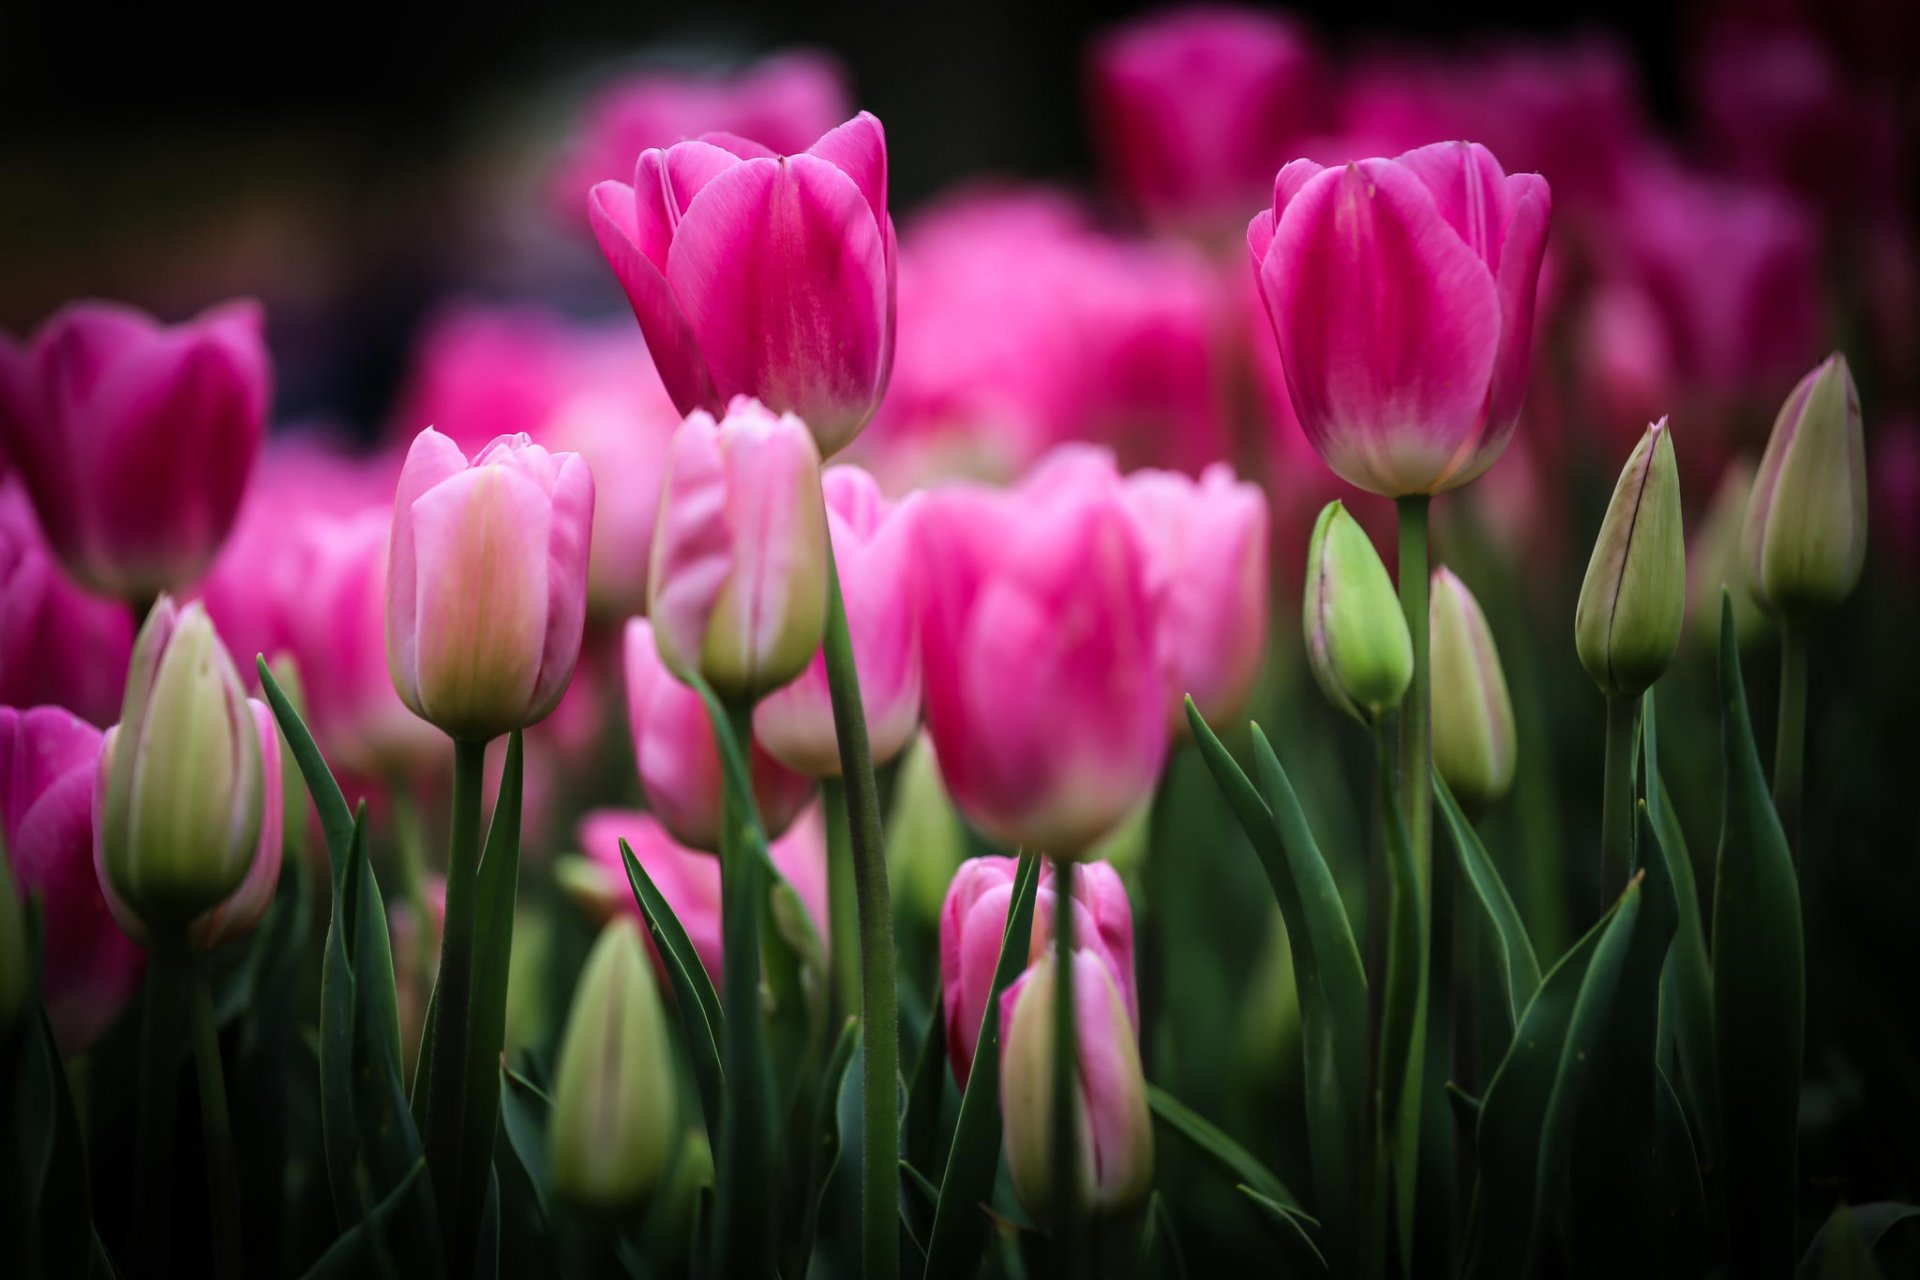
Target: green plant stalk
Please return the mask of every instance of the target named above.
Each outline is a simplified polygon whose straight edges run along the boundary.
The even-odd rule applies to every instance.
[[[1401,708],[1399,741],[1398,794],[1410,844],[1423,885],[1429,883],[1432,822],[1431,766],[1431,662],[1429,650],[1429,496],[1416,494],[1397,499],[1399,547],[1397,570],[1399,594],[1412,645],[1414,674]]]
[[[822,800],[825,813],[829,883],[830,950],[838,1015],[857,1017],[861,1000],[860,939],[856,878],[854,872],[845,784],[840,777],[822,778]]]
[[[439,1220],[448,1257],[466,1256],[464,1244],[454,1238],[459,1229],[452,1207],[458,1202],[465,1110],[465,1084],[476,915],[476,897],[485,742],[454,741],[454,770],[449,859],[446,878],[446,910],[442,933],[439,975],[431,1006],[431,1061],[428,1088],[425,1153],[436,1202],[444,1207]]]
[[[1635,802],[1632,774],[1639,700],[1637,696],[1611,695],[1607,697],[1603,785],[1602,850],[1600,888],[1600,909],[1603,914],[1623,892],[1634,867]]]
[[[1389,888],[1386,974],[1376,1074],[1379,1097],[1375,1132],[1369,1145],[1375,1159],[1370,1230],[1392,1223],[1405,1274],[1412,1274],[1414,1202],[1417,1180],[1430,956],[1430,909],[1427,892],[1398,808],[1393,783],[1391,732],[1384,721],[1374,727]],[[1385,1230],[1378,1230],[1379,1242],[1370,1247],[1370,1253],[1384,1244]]]
[[[225,1280],[239,1280],[243,1273],[240,1191],[217,1027],[215,1021],[206,953],[195,950],[189,958],[192,1031],[209,1199],[214,1239],[214,1275]]]
[[[167,1274],[171,1259],[171,1195],[176,1117],[176,1074],[179,1029],[178,1018],[186,960],[183,937],[156,934],[151,938],[147,961],[139,1075],[140,1103],[137,1136],[132,1237],[137,1256],[152,1274]]]
[[[1807,624],[1800,620],[1786,620],[1782,626],[1781,676],[1776,747],[1772,788],[1773,801],[1793,855],[1797,862],[1801,841],[1801,804],[1809,658]]]
[[[829,553],[829,606],[824,651],[841,765],[858,922],[861,982],[860,1003],[864,1035],[862,1094],[863,1133],[862,1274],[872,1280],[889,1280],[899,1274],[899,1188],[898,1029],[895,946],[878,797],[848,622],[834,557]]]
[[[1073,894],[1075,866],[1070,860],[1060,859],[1054,862],[1055,973],[1050,1124],[1049,1200],[1053,1238],[1053,1275],[1068,1280],[1077,1280],[1085,1274],[1086,1226],[1080,1203],[1076,1094],[1077,1058],[1073,956]]]

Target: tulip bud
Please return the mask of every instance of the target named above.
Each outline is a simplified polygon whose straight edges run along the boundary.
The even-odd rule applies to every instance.
[[[1153,1137],[1134,1028],[1108,967],[1093,950],[1075,950],[1073,961],[1076,1048],[1077,1184],[1083,1208],[1094,1214],[1121,1213],[1138,1205],[1152,1187]],[[1015,1193],[1029,1212],[1043,1216],[1050,1212],[1052,1139],[1055,961],[1050,955],[1034,964],[1002,997],[1001,1092],[1004,1150]]]
[[[204,608],[196,602],[181,609],[164,596],[154,607],[136,641],[121,722],[102,741],[95,795],[95,859],[109,904],[129,935],[144,943],[151,931],[184,931],[243,887],[261,850],[263,821],[271,819],[273,848],[278,849],[279,786],[277,746],[270,763],[263,758],[261,726]]]
[[[1467,587],[1448,568],[1436,569],[1431,582],[1429,639],[1432,670],[1432,749],[1434,766],[1463,806],[1470,811],[1479,811],[1505,794],[1513,780],[1517,759],[1514,715],[1499,655],[1485,616]]]
[[[802,422],[791,414],[777,416],[752,398],[735,397],[722,421],[700,410],[687,417],[670,444],[652,551],[649,610],[662,660],[678,675],[700,674],[726,701],[754,700],[794,679],[809,666],[820,646],[826,622],[828,538],[818,450]]]
[[[0,838],[0,1046],[27,1007],[33,987],[32,960],[28,945],[26,916],[20,892],[13,877],[5,841]]]
[[[1778,414],[1749,499],[1742,549],[1748,583],[1762,608],[1780,617],[1798,618],[1832,609],[1852,591],[1863,571],[1868,530],[1867,487],[1861,412],[1858,395],[1845,356],[1835,352],[1800,381]]]
[[[574,1203],[600,1209],[621,1209],[642,1200],[658,1183],[676,1136],[675,1089],[663,1011],[637,923],[623,916],[607,924],[589,956],[576,991],[557,1060],[549,1141],[552,1182],[557,1192]]]
[[[1579,656],[1588,673],[1608,696],[1636,696],[1652,685],[1665,671],[1677,646],[1685,612],[1686,570],[1679,487],[1670,429],[1665,418],[1651,425],[1634,448],[1618,480],[1591,556],[1576,609],[1575,636]]]
[[[1309,546],[1304,624],[1310,666],[1324,694],[1336,706],[1366,723],[1399,704],[1414,674],[1412,642],[1395,589],[1369,537],[1338,500],[1324,507],[1315,525]]]

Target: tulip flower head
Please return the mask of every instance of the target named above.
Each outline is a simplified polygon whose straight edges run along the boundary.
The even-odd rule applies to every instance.
[[[1486,147],[1442,142],[1389,159],[1366,159],[1334,169],[1295,159],[1276,175],[1273,207],[1254,217],[1247,238],[1295,408],[1307,436],[1337,475],[1362,488],[1389,497],[1443,492],[1479,477],[1498,457],[1515,427],[1529,374],[1535,293],[1551,213],[1548,185],[1536,174],[1506,175]]]
[[[1477,813],[1508,792],[1517,766],[1517,741],[1514,714],[1499,654],[1483,611],[1464,583],[1446,567],[1436,568],[1431,579],[1429,641],[1433,674],[1432,730],[1434,766],[1467,811]]]
[[[584,623],[594,484],[586,464],[577,454],[551,454],[522,435],[499,437],[469,462],[451,440],[430,428],[414,439],[395,494],[387,576],[386,642],[389,672],[403,703],[456,739],[483,741],[541,721],[560,701],[577,660]]]
[[[1316,523],[1309,548],[1304,618],[1305,638],[1310,667],[1324,694],[1335,706],[1367,724],[1399,704],[1413,678],[1412,641],[1393,584],[1365,531],[1337,500],[1326,505]]]
[[[716,134],[641,153],[631,183],[599,182],[588,197],[592,227],[633,308],[667,389],[682,413],[720,413],[739,395],[802,418],[828,457],[847,445],[871,417],[886,387],[893,359],[895,236],[887,205],[887,152],[880,121],[863,112],[825,134],[804,153],[784,156],[738,136]]]
[[[1761,606],[1777,616],[1796,618],[1830,610],[1852,592],[1864,568],[1868,528],[1867,480],[1860,401],[1845,356],[1835,353],[1804,377],[1779,412],[1748,503],[1741,549],[1748,583]]]
[[[1575,635],[1580,661],[1608,696],[1638,696],[1664,673],[1677,647],[1686,606],[1686,564],[1679,484],[1670,429],[1664,419],[1651,425],[1633,451],[1617,483],[1590,558],[1576,610]]]
[[[24,493],[11,481],[0,482],[0,706],[27,707],[45,704],[65,707],[94,724],[111,720],[118,713],[134,629],[126,608],[119,602],[91,595],[70,581],[40,535]]]

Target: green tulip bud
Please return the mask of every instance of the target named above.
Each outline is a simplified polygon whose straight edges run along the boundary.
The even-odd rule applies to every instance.
[[[1686,564],[1678,478],[1670,430],[1665,418],[1651,425],[1634,448],[1618,480],[1591,555],[1576,610],[1575,637],[1580,661],[1605,694],[1634,697],[1652,685],[1666,670],[1677,647],[1686,606]]]
[[[179,608],[164,595],[151,611],[136,640],[120,722],[104,738],[96,839],[109,905],[137,941],[157,930],[182,932],[197,917],[228,900],[247,877],[261,845],[266,777],[258,725],[237,673],[202,604]]]
[[[549,1134],[550,1177],[557,1192],[576,1204],[606,1211],[640,1202],[658,1184],[677,1134],[676,1101],[662,1005],[637,922],[623,915],[606,925],[588,958],[574,996],[558,1057]]]
[[[5,1035],[17,1024],[31,1001],[34,982],[27,932],[27,919],[21,894],[11,871],[4,836],[0,836],[0,1046],[4,1045]]]
[[[1499,655],[1483,612],[1463,582],[1444,566],[1432,575],[1430,602],[1430,655],[1432,667],[1432,763],[1463,806],[1470,812],[1480,811],[1505,794],[1512,784],[1517,762],[1517,741],[1513,710]]]
[[[1800,618],[1831,609],[1851,593],[1863,571],[1868,530],[1867,490],[1861,407],[1846,359],[1835,352],[1801,380],[1778,413],[1748,504],[1741,550],[1748,584],[1760,606],[1780,618]]]
[[[1304,616],[1305,639],[1313,675],[1333,705],[1367,723],[1400,703],[1413,677],[1412,641],[1392,582],[1366,533],[1337,500],[1322,509],[1310,541]]]

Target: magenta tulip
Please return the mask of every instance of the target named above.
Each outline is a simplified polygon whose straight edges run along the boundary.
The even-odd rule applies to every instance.
[[[0,481],[0,705],[23,707],[45,704],[65,707],[92,722],[108,721],[118,715],[134,628],[126,609],[116,602],[90,595],[69,581],[42,540],[25,497],[13,483]]]
[[[1282,168],[1275,181],[1273,207],[1252,219],[1247,236],[1292,399],[1308,438],[1337,475],[1362,488],[1389,497],[1440,492],[1470,482],[1495,462],[1517,422],[1530,367],[1535,292],[1550,213],[1549,187],[1537,174],[1505,175],[1491,153],[1476,144],[1446,143],[1330,169],[1301,159]]]
[[[760,144],[723,133],[641,153],[631,185],[604,181],[593,188],[588,205],[595,236],[629,298],[668,391],[683,414],[700,408],[719,415],[734,396],[747,395],[802,418],[828,457],[850,442],[870,418],[885,389],[893,357],[895,247],[893,225],[887,210],[887,154],[880,121],[864,112],[825,134],[804,153],[781,157]]]
[[[40,707],[25,711],[0,706],[0,822],[14,874],[25,893],[40,899],[42,979],[45,1005],[63,1054],[85,1051],[118,1017],[138,986],[145,955],[119,927],[110,911],[94,866],[92,795],[101,742],[100,731],[62,708]]]
[[[922,690],[918,621],[912,598],[913,550],[911,519],[918,500],[911,495],[899,505],[885,500],[871,476],[855,466],[829,468],[822,480],[833,550],[843,589],[871,756],[876,766],[890,761],[906,747],[919,723]],[[824,656],[818,653],[800,677],[763,699],[756,708],[753,732],[769,753],[789,767],[815,777],[839,776],[840,763]]]
[[[948,1056],[956,1081],[964,1088],[975,1054],[1013,892],[1017,859],[985,855],[968,860],[955,872],[941,911],[939,929],[942,1000]],[[1074,888],[1074,935],[1077,945],[1103,959],[1131,1020],[1138,1025],[1138,1008],[1134,967],[1132,913],[1124,885],[1115,869],[1105,862],[1087,862],[1076,869]],[[1042,862],[1027,959],[1031,964],[1053,951],[1053,921],[1057,906],[1052,867]]]
[[[680,843],[713,852],[719,849],[723,804],[721,762],[711,721],[701,696],[673,676],[660,659],[653,625],[646,619],[632,619],[626,628],[624,657],[630,727],[641,784],[652,811]],[[781,765],[756,741],[750,752],[751,780],[761,820],[769,836],[777,836],[789,827],[812,795],[812,780]]]
[[[1155,784],[1167,751],[1167,684],[1158,660],[1158,602],[1152,590],[1149,553],[1110,468],[1068,461],[1042,469],[1013,492],[961,485],[927,495],[916,522],[920,546],[919,591],[927,722],[949,792],[966,819],[1002,845],[1040,850],[1054,857],[1078,857],[1131,812]]]
[[[182,325],[167,328],[133,307],[81,301],[56,312],[23,347],[0,335],[0,450],[10,455],[28,490],[49,544],[71,576],[92,589],[140,601],[192,581],[212,560],[233,524],[264,430],[270,375],[259,306],[251,302],[229,303]]]
[[[408,454],[394,500],[387,583],[386,640],[390,676],[401,698],[412,711],[459,740],[483,741],[540,721],[556,706],[573,672],[583,632],[594,485],[586,463],[575,454],[551,454],[522,435],[499,437],[469,462],[450,439],[429,428],[418,436]]]

